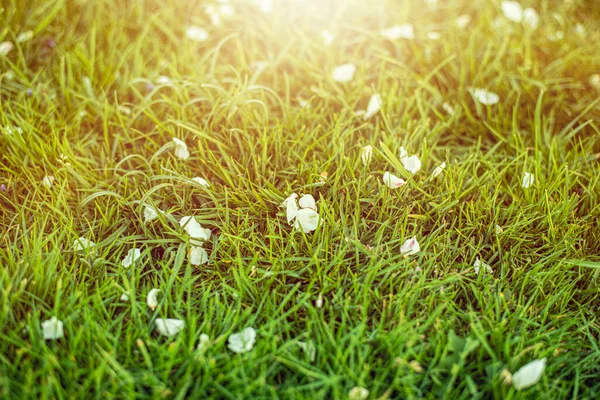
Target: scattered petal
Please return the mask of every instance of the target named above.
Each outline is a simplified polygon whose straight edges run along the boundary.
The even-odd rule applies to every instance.
[[[316,202],[313,196],[309,194],[305,194],[299,199],[298,203],[301,209],[302,208],[308,208],[314,210],[316,210]]]
[[[146,300],[147,304],[150,309],[154,311],[158,305],[158,301],[157,297],[161,290],[154,288],[148,292]]]
[[[499,225],[496,224],[495,227],[495,232],[496,234],[500,234],[503,233],[503,228]]]
[[[532,386],[536,384],[541,378],[545,369],[546,363],[546,358],[533,361],[519,369],[519,370],[512,375],[512,381],[513,385],[516,390],[521,390]]]
[[[523,11],[523,24],[528,28],[532,30],[536,30],[539,25],[539,19],[540,19],[539,15],[535,9],[532,8],[528,8]]]
[[[133,266],[137,259],[139,259],[141,255],[141,251],[137,248],[134,248],[129,250],[126,256],[122,261],[122,266],[126,268]]]
[[[195,266],[197,266],[205,264],[209,261],[208,253],[207,252],[204,248],[197,246],[192,246],[188,253],[188,258],[191,264]]]
[[[600,90],[600,74],[594,74],[590,76],[589,81],[590,85],[595,88],[599,90]]]
[[[193,216],[184,216],[179,220],[180,225],[188,234],[191,238],[190,243],[194,246],[201,246],[205,241],[209,240],[211,235],[211,231],[202,227],[195,219]]]
[[[209,182],[205,179],[200,177],[193,177],[192,180],[202,186],[206,187],[210,187],[210,186]]]
[[[200,335],[198,344],[196,350],[198,353],[202,354],[206,353],[206,352],[210,346],[210,338],[206,333],[205,335],[204,333]]]
[[[368,146],[364,146],[361,153],[361,157],[363,165],[367,166],[370,162],[372,158],[373,151],[373,147],[370,145],[366,145]]]
[[[127,292],[123,293],[120,297],[120,301],[129,301],[130,297],[129,298],[129,294],[130,293]]]
[[[6,56],[13,50],[14,46],[12,42],[8,41],[5,41],[0,43],[0,56]]]
[[[499,97],[497,93],[487,91],[487,90],[479,88],[470,88],[469,91],[474,100],[484,105],[489,105],[489,106],[497,104],[499,101]]]
[[[380,31],[381,36],[382,36],[389,40],[405,39],[412,40],[415,38],[413,25],[409,24],[402,25],[397,25],[384,29]]]
[[[319,214],[315,210],[308,208],[303,208],[298,211],[295,218],[294,227],[301,230],[305,233],[309,233],[317,229],[319,222]]]
[[[251,350],[255,344],[256,336],[256,332],[253,327],[248,327],[243,330],[237,333],[231,334],[228,339],[228,348],[232,351],[236,353],[245,353]]]
[[[34,35],[34,32],[32,31],[26,31],[21,33],[17,36],[16,41],[18,43],[22,43],[28,41],[32,39]]]
[[[483,262],[477,257],[473,265],[476,274],[479,275],[482,267],[487,274],[493,274],[493,269],[487,263]]]
[[[45,176],[42,181],[43,184],[46,188],[51,189],[55,180],[54,176]]]
[[[335,39],[335,35],[328,31],[329,30],[325,30],[321,33],[321,37],[323,41],[323,43],[327,46],[328,46],[332,45]]]
[[[368,399],[369,394],[369,390],[363,387],[358,386],[353,388],[349,391],[348,396],[349,400],[364,400]]]
[[[441,34],[439,32],[435,32],[431,31],[433,32],[428,32],[427,37],[430,40],[439,40],[441,38]]]
[[[355,74],[357,67],[352,63],[343,64],[335,67],[331,75],[332,79],[337,82],[343,83],[348,82],[352,80]]]
[[[79,237],[81,238],[76,239],[73,244],[74,251],[79,252],[88,251],[92,250],[95,245],[95,243],[88,239],[83,237]]]
[[[420,159],[415,155],[409,157],[406,151],[402,146],[400,149],[400,160],[406,170],[412,174],[416,174],[420,170],[421,166]]]
[[[156,210],[154,208],[147,205],[146,205],[144,209],[144,222],[147,222],[152,220],[158,218],[158,214]]]
[[[374,94],[370,99],[369,103],[368,104],[367,109],[363,117],[363,120],[367,120],[380,111],[382,104],[382,102],[380,94]]]
[[[193,41],[201,42],[206,41],[209,37],[209,36],[208,32],[204,29],[197,26],[191,26],[186,29],[186,34],[187,38]]]
[[[175,155],[177,158],[185,160],[189,158],[190,154],[187,147],[187,144],[183,141],[179,139],[175,138],[172,139],[175,145]]]
[[[282,206],[286,207],[286,212],[287,222],[291,225],[292,220],[295,218],[299,210],[296,199],[299,197],[296,193],[292,193],[290,196],[283,201]]]
[[[432,173],[431,177],[434,178],[435,178],[441,174],[445,168],[447,163],[443,162],[438,166],[436,167]]]
[[[41,325],[43,332],[43,336],[45,340],[54,340],[59,339],[64,337],[63,322],[54,317],[42,322]]]
[[[465,14],[458,17],[457,18],[455,22],[458,28],[462,29],[469,25],[472,19],[470,15],[466,14]]]
[[[406,181],[394,175],[389,172],[385,172],[383,175],[383,183],[391,189],[395,189],[400,187],[407,183],[406,182]]]
[[[316,301],[315,302],[315,307],[319,309],[322,308],[323,304],[323,297],[320,293]]]
[[[420,246],[416,238],[417,237],[412,237],[404,242],[402,246],[401,245],[400,253],[407,256],[417,254],[420,250]]]
[[[514,22],[520,22],[523,18],[523,11],[521,6],[518,2],[514,1],[502,1],[501,6],[502,10],[506,18]]]
[[[448,103],[444,102],[442,105],[442,107],[449,115],[453,115],[455,111],[453,107]]]
[[[528,172],[525,172],[523,178],[522,183],[522,187],[526,189],[530,187],[534,184],[534,179],[535,181],[534,175]]]
[[[316,357],[316,347],[313,342],[309,340],[310,341],[304,342],[300,341],[296,343],[300,346],[305,354],[306,354],[310,362],[314,362]]]
[[[170,337],[174,336],[184,329],[185,325],[185,321],[178,319],[172,319],[168,318],[166,319],[160,318],[156,318],[155,323],[155,327],[158,333],[164,336]]]

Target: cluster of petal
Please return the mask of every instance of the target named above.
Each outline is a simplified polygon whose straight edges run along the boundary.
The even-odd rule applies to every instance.
[[[251,350],[255,344],[256,338],[256,332],[253,327],[248,327],[237,333],[231,334],[228,339],[228,348],[232,351],[236,353],[245,353]]]
[[[286,208],[286,216],[288,224],[293,224],[294,228],[302,230],[305,233],[309,233],[317,229],[319,222],[319,215],[317,211],[316,202],[313,196],[309,194],[304,195],[297,201],[298,195],[293,193],[283,201],[282,206]]]

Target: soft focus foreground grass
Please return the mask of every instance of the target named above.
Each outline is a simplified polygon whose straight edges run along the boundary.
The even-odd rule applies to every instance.
[[[352,386],[367,386],[371,398],[573,398],[597,398],[600,391],[599,307],[600,200],[600,92],[589,83],[589,76],[600,71],[600,5],[593,1],[522,1],[540,12],[540,27],[533,33],[503,18],[496,2],[447,0],[428,7],[422,2],[319,2],[322,8],[276,1],[274,14],[262,14],[249,3],[234,3],[237,13],[213,28],[200,1],[167,0],[4,0],[0,20],[0,41],[15,41],[17,34],[32,29],[34,36],[0,59],[0,180],[8,190],[0,193],[0,398],[184,398],[345,398]],[[212,231],[208,265],[191,267],[179,226],[166,217],[143,225],[142,202],[153,204],[175,216],[194,215]],[[289,227],[279,203],[293,191],[315,195],[324,224],[307,236]],[[542,382],[522,393],[502,384],[502,373],[544,356],[549,360]],[[247,326],[255,326],[259,337],[253,351],[239,356],[225,348],[228,335]],[[156,336],[155,317],[184,318],[187,328],[173,339]],[[412,177],[395,166],[400,145],[421,157],[423,171]],[[416,39],[390,42],[378,35],[379,29],[407,22],[415,25]],[[55,342],[42,340],[40,322],[54,315],[65,322],[65,338]],[[490,108],[474,103],[466,88],[482,87],[500,94],[500,103]],[[333,66],[352,61],[359,67],[353,81],[342,85],[329,78]],[[375,92],[383,96],[382,112],[366,121],[355,115]],[[409,179],[405,187],[392,192],[381,184],[381,174],[387,170]],[[71,242],[81,235],[97,242],[96,254],[74,255]],[[207,28],[211,38],[202,44],[188,40],[183,32],[191,23]],[[400,245],[414,234],[423,251],[410,259],[400,256]],[[134,245],[142,249],[142,263],[125,270],[119,262]],[[185,162],[174,157],[171,138],[185,139],[192,154]],[[472,265],[477,256],[491,265],[495,274],[475,276]],[[203,357],[194,352],[201,332],[211,336],[212,347]],[[144,302],[152,287],[161,289],[160,305],[153,313]],[[377,148],[370,166],[362,166],[359,150],[368,143]],[[318,350],[313,363],[296,343],[310,339]],[[525,170],[535,174],[535,186],[525,191],[520,183]],[[336,35],[333,46],[326,46],[319,35],[326,28]],[[443,160],[449,164],[442,176],[431,180],[430,173]],[[468,13],[473,21],[459,30],[453,21]],[[204,176],[213,186],[204,189],[189,178]],[[57,178],[51,190],[41,184],[45,174]],[[440,41],[427,40],[429,31],[441,32]],[[565,34],[561,41],[548,40],[558,29]],[[172,85],[156,83],[160,75],[171,77]],[[456,108],[452,116],[442,109],[444,101]],[[22,134],[7,134],[6,127],[22,127]],[[133,294],[128,302],[118,300],[125,290]],[[319,294],[325,299],[322,309],[314,306]],[[300,107],[298,97],[311,101],[309,107]]]

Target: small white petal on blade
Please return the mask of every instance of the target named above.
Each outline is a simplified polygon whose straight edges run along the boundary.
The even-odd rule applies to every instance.
[[[298,203],[301,209],[302,208],[307,208],[311,209],[316,210],[316,202],[313,196],[309,194],[305,194],[299,199]]]
[[[499,225],[496,224],[495,227],[495,232],[496,234],[500,234],[503,233],[503,228]]]
[[[369,394],[369,390],[363,387],[358,387],[358,386],[353,388],[349,391],[348,396],[349,400],[364,400],[368,399]]]
[[[385,172],[383,175],[383,181],[385,185],[392,189],[395,189],[400,187],[407,183],[406,182],[406,181],[394,175],[389,172]]]
[[[493,92],[490,92],[484,89],[478,88],[470,88],[469,91],[474,100],[482,104],[487,105],[496,105],[499,101],[499,95]]]
[[[95,243],[83,237],[79,237],[81,238],[76,239],[73,244],[73,247],[76,252],[88,251],[92,249],[95,245]]]
[[[188,234],[191,238],[190,243],[194,246],[202,246],[203,242],[209,240],[211,235],[211,231],[202,227],[195,219],[193,216],[183,216],[179,222],[180,224]]]
[[[368,104],[367,109],[363,117],[363,120],[367,120],[380,111],[382,104],[382,100],[380,94],[374,94],[370,99],[369,103]]]
[[[236,353],[245,353],[251,350],[255,344],[256,336],[256,332],[253,327],[248,327],[243,330],[237,333],[231,334],[228,339],[228,348],[232,351]]]
[[[401,245],[400,253],[404,255],[412,255],[418,253],[420,250],[420,246],[416,238],[417,237],[412,237],[404,242],[402,246]]]
[[[45,176],[42,181],[42,184],[49,189],[51,189],[55,180],[54,176]]]
[[[445,101],[442,105],[442,107],[448,114],[453,115],[455,111],[453,107],[450,104],[446,102]]]
[[[202,186],[206,187],[210,187],[210,186],[209,182],[205,179],[200,177],[193,177],[192,180]]]
[[[518,2],[514,1],[504,1],[500,4],[505,17],[514,22],[521,22],[523,15],[523,11],[521,6]]]
[[[122,266],[126,268],[132,266],[138,258],[140,258],[141,253],[140,249],[136,248],[134,248],[129,250],[126,256],[122,261]]]
[[[319,222],[319,214],[315,210],[308,208],[303,208],[298,211],[294,223],[294,227],[301,230],[305,233],[309,233],[317,229]]]
[[[157,297],[161,290],[154,288],[148,292],[146,300],[148,306],[151,310],[155,310],[158,305],[158,301]]]
[[[397,25],[384,29],[380,30],[380,35],[384,37],[389,40],[406,39],[411,40],[415,38],[413,25],[409,24],[402,25]]]
[[[539,19],[540,19],[539,15],[535,9],[531,8],[528,8],[523,11],[523,24],[530,29],[533,30],[537,29],[539,25]]]
[[[0,43],[0,56],[6,56],[13,50],[14,46],[12,42],[8,41],[5,41]]]
[[[186,29],[186,34],[187,38],[193,41],[201,42],[206,41],[209,37],[208,33],[205,29],[195,26],[191,26]]]
[[[487,263],[483,262],[477,257],[473,265],[476,274],[479,275],[482,267],[484,271],[485,272],[489,274],[493,274],[493,270]]]
[[[515,389],[520,390],[530,387],[536,384],[541,378],[545,369],[546,363],[546,358],[533,361],[524,366],[512,375],[512,382]]]
[[[465,14],[458,17],[457,18],[455,22],[458,28],[462,29],[469,25],[472,19],[470,15],[466,14]]]
[[[328,46],[332,45],[335,39],[335,35],[328,31],[329,30],[325,30],[321,33],[321,37],[323,41],[323,43],[327,46]]]
[[[447,163],[443,162],[438,166],[436,167],[432,173],[431,177],[434,178],[435,178],[441,174],[445,168]]]
[[[421,168],[421,163],[418,157],[414,155],[409,157],[406,151],[402,146],[400,149],[400,160],[406,170],[412,174],[416,174]]]
[[[316,357],[316,347],[313,342],[309,340],[310,341],[304,342],[301,341],[297,342],[298,346],[301,347],[304,352],[307,356],[310,362],[314,362],[314,361]]]
[[[321,309],[323,305],[323,295],[321,294],[320,293],[315,302],[315,307]]]
[[[209,260],[208,254],[207,252],[204,248],[197,246],[192,246],[188,253],[188,258],[191,264],[197,266],[202,265],[208,262]]]
[[[348,82],[352,80],[355,74],[357,67],[352,63],[348,63],[335,67],[333,70],[331,76],[334,81],[342,83]]]
[[[361,154],[361,158],[362,162],[365,166],[369,164],[372,158],[373,151],[373,147],[370,145],[368,145],[363,147]]]
[[[189,158],[190,154],[187,147],[187,144],[183,141],[177,138],[173,138],[172,140],[175,145],[175,156],[180,159],[185,160]]]
[[[55,340],[64,337],[63,322],[59,320],[55,317],[51,317],[51,318],[41,323],[42,330],[43,332],[43,336],[45,340]]]
[[[144,209],[144,222],[147,222],[157,218],[159,216],[158,215],[157,211],[153,208],[147,205],[146,205]]]
[[[127,292],[125,293],[124,293],[120,296],[120,300],[123,301],[129,301],[130,297],[129,298],[129,293]]]
[[[155,319],[155,327],[158,333],[164,336],[171,337],[177,334],[184,329],[185,325],[185,321],[179,319],[175,319],[165,318],[167,319],[160,318]]]
[[[534,175],[528,172],[525,172],[523,178],[522,183],[522,187],[526,189],[531,187],[534,183],[535,177],[534,179]]]
[[[290,196],[283,201],[282,206],[286,207],[286,215],[288,224],[291,224],[292,220],[296,217],[296,213],[297,214],[299,209],[296,200],[298,196],[296,193],[292,193]]]
[[[198,344],[196,350],[198,353],[203,354],[207,351],[210,346],[210,338],[206,333],[205,335],[204,333],[200,335]]]
[[[34,35],[34,32],[32,31],[26,31],[21,33],[17,36],[16,41],[18,43],[20,43],[28,41],[32,39]]]

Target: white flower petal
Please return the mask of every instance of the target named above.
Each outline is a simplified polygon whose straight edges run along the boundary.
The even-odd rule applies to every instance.
[[[146,205],[144,209],[144,222],[147,222],[152,220],[158,218],[158,214],[156,210],[153,208],[147,205]]]
[[[512,382],[515,389],[520,390],[527,388],[536,384],[541,378],[545,369],[546,363],[546,358],[536,360],[529,363],[518,370],[512,377]]]
[[[138,258],[140,258],[141,253],[140,249],[136,248],[134,248],[129,250],[126,256],[122,261],[122,266],[126,268],[127,268],[133,265]]]
[[[231,334],[228,339],[228,348],[232,351],[236,353],[245,353],[251,350],[255,344],[256,336],[256,332],[253,327],[248,327],[243,330],[237,333]]]
[[[522,187],[526,189],[529,188],[533,185],[535,180],[534,175],[528,172],[525,172],[523,178],[522,183]]]
[[[494,272],[490,265],[486,263],[481,261],[479,257],[477,257],[473,265],[476,274],[479,275],[481,268],[483,268],[484,272],[489,274],[493,274]]]
[[[445,168],[447,163],[443,162],[438,166],[436,167],[432,173],[431,177],[434,178],[435,178],[441,174]]]
[[[329,30],[325,30],[321,33],[321,37],[323,41],[323,43],[327,46],[328,46],[332,45],[335,39],[335,35],[328,31]]]
[[[188,258],[191,264],[197,266],[205,264],[209,261],[209,259],[207,251],[203,248],[198,246],[192,246],[188,253]]]
[[[157,298],[160,291],[159,289],[153,288],[148,292],[146,300],[148,306],[151,310],[155,310],[158,305],[158,301]]]
[[[34,35],[34,32],[30,30],[31,31],[26,31],[21,33],[17,36],[16,41],[18,43],[20,43],[28,41],[32,39]]]
[[[183,141],[179,139],[175,138],[172,139],[175,145],[175,156],[180,159],[185,160],[189,158],[190,154],[187,147],[187,144]]]
[[[532,30],[536,30],[539,25],[539,19],[540,19],[539,15],[535,9],[531,8],[528,8],[523,11],[523,21],[522,21],[525,26]]]
[[[83,237],[80,237],[74,241],[73,246],[74,250],[77,252],[89,251],[92,250],[95,245],[95,243],[88,239]]]
[[[43,333],[44,340],[54,340],[59,339],[64,337],[63,322],[54,317],[42,322],[41,325]]]
[[[185,325],[185,321],[178,319],[172,319],[168,318],[166,319],[160,318],[155,319],[155,327],[158,333],[164,336],[170,337],[174,336],[184,329]]]
[[[120,301],[129,301],[130,297],[129,298],[129,294],[130,293],[127,292],[123,293],[120,297]]]
[[[192,180],[202,186],[206,187],[210,187],[210,186],[209,182],[205,179],[200,177],[193,177]]]
[[[364,400],[368,399],[369,394],[369,390],[363,387],[358,387],[358,386],[353,388],[349,391],[348,396],[349,400]]]
[[[442,105],[442,107],[449,115],[453,115],[455,111],[453,106],[446,102],[445,101]]]
[[[406,181],[394,175],[389,172],[385,172],[383,175],[383,183],[391,189],[395,189],[400,187],[407,183],[406,182]]]
[[[469,25],[472,19],[470,15],[466,14],[465,14],[458,17],[457,18],[455,22],[458,28],[462,29]]]
[[[0,43],[0,56],[6,56],[13,50],[14,46],[12,42],[8,41],[5,41]]]
[[[412,237],[404,242],[402,246],[401,245],[400,253],[404,255],[412,255],[418,253],[420,250],[420,246],[416,238],[417,237]]]
[[[187,38],[193,41],[201,42],[206,41],[209,37],[209,36],[208,32],[204,29],[197,26],[191,26],[186,29],[186,34]]]
[[[319,214],[315,210],[308,208],[303,208],[296,213],[296,217],[294,223],[294,227],[301,230],[305,233],[309,233],[317,229],[319,222]]]
[[[521,22],[523,15],[523,11],[521,5],[516,1],[502,1],[501,6],[502,10],[506,18],[514,22]]]
[[[373,147],[370,145],[366,145],[368,146],[364,146],[361,153],[361,157],[363,165],[367,166],[370,162],[372,158],[373,151]]]
[[[374,94],[370,99],[369,103],[368,104],[367,109],[363,117],[363,120],[367,120],[380,111],[382,104],[382,102],[380,94]]]
[[[196,350],[198,353],[202,354],[206,353],[206,352],[210,346],[210,338],[206,333],[205,335],[204,333],[200,335],[198,344]]]
[[[496,93],[487,91],[487,90],[479,88],[469,88],[470,93],[474,100],[482,104],[487,105],[496,105],[499,101],[499,97]]]
[[[202,246],[203,242],[209,240],[211,235],[211,231],[202,227],[195,219],[193,216],[185,216],[180,219],[179,223],[189,235],[191,239],[190,244],[194,246]]]
[[[42,181],[42,183],[46,188],[51,189],[55,180],[54,176],[45,176]]]
[[[313,196],[309,194],[305,194],[299,199],[298,203],[301,209],[302,208],[307,208],[311,209],[316,210],[316,202]]]
[[[321,295],[320,293],[315,302],[315,307],[320,309],[321,308],[322,308],[324,300],[322,293]]]
[[[286,207],[286,213],[287,221],[290,226],[292,221],[295,217],[299,210],[296,199],[299,197],[296,193],[292,193],[290,196],[283,201],[282,206]]]
[[[301,341],[297,342],[298,346],[302,348],[303,351],[307,356],[310,362],[314,362],[314,361],[316,357],[316,353],[317,349],[313,342],[309,340],[310,341],[304,342]]]
[[[400,160],[406,170],[411,173],[415,174],[419,171],[421,167],[421,163],[419,158],[414,155],[409,157],[406,151],[402,146],[400,149]]]
[[[352,80],[355,74],[357,67],[352,63],[348,63],[336,67],[332,72],[331,76],[334,81],[342,83],[348,82]]]
[[[397,25],[384,29],[380,31],[381,36],[382,36],[389,40],[405,39],[412,40],[415,38],[413,25],[409,24],[402,25]]]
[[[594,74],[590,76],[589,81],[590,85],[595,88],[599,90],[600,90],[600,74]]]

